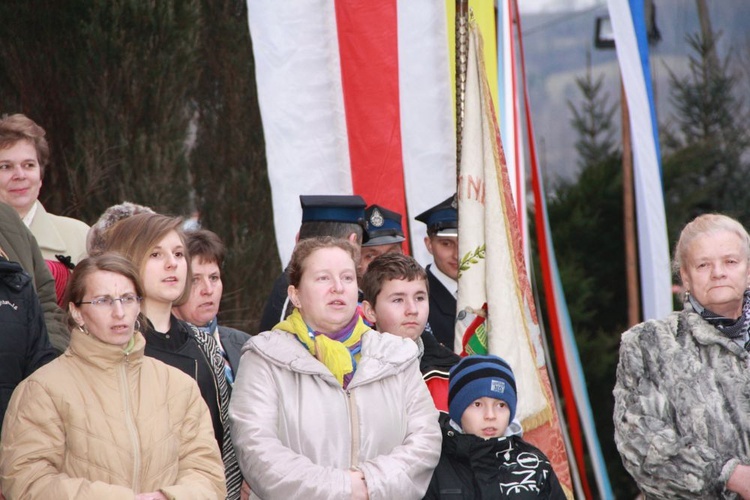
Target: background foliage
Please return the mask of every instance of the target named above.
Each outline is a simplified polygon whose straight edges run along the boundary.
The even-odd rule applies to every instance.
[[[220,234],[229,248],[224,272],[225,296],[222,306],[222,322],[254,332],[268,288],[280,268],[275,246],[261,124],[254,82],[254,70],[245,3],[240,0],[71,0],[64,2],[48,0],[6,0],[0,3],[0,18],[14,21],[0,23],[0,82],[0,113],[25,113],[46,129],[52,150],[52,163],[46,174],[40,199],[49,211],[94,223],[105,208],[125,200],[147,205],[160,212],[185,216],[199,213],[203,226]]]

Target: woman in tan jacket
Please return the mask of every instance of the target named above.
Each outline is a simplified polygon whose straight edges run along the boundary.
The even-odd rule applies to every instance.
[[[417,346],[411,340],[373,331],[365,325],[357,312],[357,249],[349,241],[328,238],[307,239],[297,245],[288,268],[289,282],[288,294],[295,309],[291,316],[272,330],[253,337],[245,344],[230,404],[230,420],[234,442],[241,468],[255,498],[272,499],[290,498],[315,499],[420,499],[424,494],[439,456],[441,440],[436,411],[420,373]]]
[[[27,498],[152,500],[178,499],[217,499],[225,497],[223,467],[208,411],[193,380],[178,370],[144,355],[145,341],[137,329],[142,289],[137,272],[127,260],[113,253],[81,260],[67,288],[71,334],[70,346],[62,356],[36,372],[18,386],[13,395],[4,420],[0,445],[0,481],[3,493],[8,500]]]

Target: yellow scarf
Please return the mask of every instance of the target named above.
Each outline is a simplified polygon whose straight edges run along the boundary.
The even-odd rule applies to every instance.
[[[123,350],[125,354],[130,354],[134,348],[135,346],[135,332],[131,337],[128,343],[124,348],[124,350]]]
[[[340,384],[344,387],[344,377],[353,373],[356,364],[360,358],[360,346],[362,335],[370,329],[357,314],[357,320],[350,336],[342,342],[330,338],[323,334],[316,333],[313,338],[310,330],[297,309],[286,319],[273,328],[285,331],[294,335],[308,348],[309,352],[325,365],[335,377]]]

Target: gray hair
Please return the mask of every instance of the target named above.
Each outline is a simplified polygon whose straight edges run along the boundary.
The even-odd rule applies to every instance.
[[[119,221],[140,213],[155,213],[151,208],[126,201],[120,204],[114,205],[106,209],[95,224],[91,226],[87,235],[86,247],[88,255],[92,256],[100,254],[104,251],[105,245],[106,234],[109,229]]]
[[[681,280],[680,272],[683,268],[685,264],[689,247],[692,242],[699,236],[725,231],[734,233],[740,238],[746,257],[750,262],[750,236],[742,224],[736,220],[726,215],[713,213],[715,214],[704,214],[697,217],[687,224],[682,230],[674,251],[674,256],[672,264],[672,270],[677,277]]]

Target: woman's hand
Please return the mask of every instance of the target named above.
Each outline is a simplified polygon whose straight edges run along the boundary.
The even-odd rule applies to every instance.
[[[750,499],[750,466],[746,465],[738,465],[730,477],[726,484],[726,488],[731,491],[738,493],[742,498],[746,500]]]
[[[248,483],[247,482],[243,480],[241,487],[240,496],[240,500],[249,500],[250,496],[251,490]]]
[[[369,496],[365,479],[364,475],[361,471],[357,470],[350,470],[349,472],[351,480],[352,489],[352,500],[368,500]]]
[[[158,492],[143,493],[136,495],[135,500],[168,500],[166,496],[162,493],[157,491]]]

